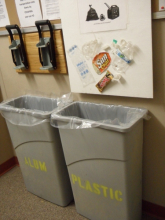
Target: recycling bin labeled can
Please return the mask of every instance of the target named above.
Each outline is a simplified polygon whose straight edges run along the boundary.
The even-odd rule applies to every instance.
[[[51,115],[51,125],[59,128],[65,158],[71,182],[76,208],[78,213],[92,220],[141,220],[142,185],[142,155],[143,133],[143,118],[147,118],[147,109],[125,107],[123,106],[105,105],[81,102],[75,102]]]
[[[66,206],[72,201],[73,197],[71,186],[67,169],[64,157],[60,139],[59,132],[57,128],[53,128],[50,124],[50,117],[51,113],[57,109],[57,99],[25,95],[0,104],[0,110],[6,121],[11,138],[19,163],[22,173],[25,184],[28,191],[44,199],[61,206]]]

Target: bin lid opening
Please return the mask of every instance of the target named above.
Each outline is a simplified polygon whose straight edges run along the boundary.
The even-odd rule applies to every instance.
[[[127,107],[119,105],[107,105],[99,104],[84,102],[74,102],[72,104],[57,112],[52,115],[52,121],[54,120],[61,121],[59,120],[66,121],[68,122],[67,127],[68,129],[70,124],[70,128],[85,128],[84,123],[89,124],[89,128],[91,122],[91,127],[103,126],[108,128],[109,127],[110,129],[110,126],[121,128],[121,129],[126,128],[128,129],[131,126],[146,115],[148,111],[146,109],[136,108]]]

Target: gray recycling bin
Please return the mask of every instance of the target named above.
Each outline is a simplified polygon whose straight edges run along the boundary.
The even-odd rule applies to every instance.
[[[142,185],[142,155],[143,133],[143,118],[147,117],[147,110],[143,109],[120,106],[95,104],[93,103],[75,102],[51,115],[51,125],[59,128],[65,158],[70,177],[77,212],[86,217],[93,220],[141,220]]]
[[[60,139],[59,132],[57,128],[53,128],[50,124],[50,116],[52,112],[57,109],[57,99],[32,96],[27,95],[16,98],[0,104],[0,110],[6,121],[11,138],[20,166],[25,184],[28,191],[44,199],[61,206],[66,206],[72,201],[73,197],[71,186],[67,169],[64,157]]]

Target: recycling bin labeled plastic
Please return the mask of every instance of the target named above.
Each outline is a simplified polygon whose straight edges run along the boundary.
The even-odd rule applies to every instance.
[[[71,182],[76,208],[78,213],[90,219],[95,220],[141,220],[142,185],[142,155],[143,133],[143,118],[147,117],[147,109],[125,107],[123,106],[105,105],[81,102],[75,102],[51,115],[51,125],[59,128],[65,158]]]
[[[57,109],[57,99],[25,95],[8,101],[0,104],[0,110],[6,121],[11,138],[20,166],[25,184],[28,191],[44,199],[61,206],[66,206],[72,201],[73,197],[71,186],[67,169],[64,157],[60,139],[59,132],[57,128],[53,128],[50,124],[50,117],[51,113]]]

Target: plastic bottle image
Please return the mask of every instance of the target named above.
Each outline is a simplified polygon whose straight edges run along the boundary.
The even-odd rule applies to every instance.
[[[113,48],[114,57],[112,63],[113,68],[118,72],[121,73],[126,71],[129,66],[129,65],[133,59],[133,46],[131,42],[126,42],[125,40],[121,40],[119,45],[116,40],[113,40],[112,46],[114,49]]]

